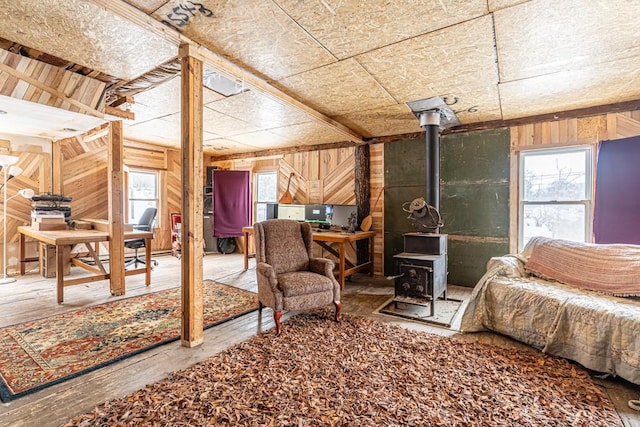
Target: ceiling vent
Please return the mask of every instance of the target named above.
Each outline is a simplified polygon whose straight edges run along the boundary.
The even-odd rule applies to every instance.
[[[203,85],[221,95],[228,97],[236,95],[245,92],[249,90],[244,84],[243,82],[239,82],[228,78],[218,72],[204,68],[203,75]]]

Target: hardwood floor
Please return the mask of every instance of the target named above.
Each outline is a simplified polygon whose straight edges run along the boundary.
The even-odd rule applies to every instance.
[[[96,405],[105,401],[124,396],[148,384],[164,378],[172,371],[193,365],[224,349],[274,327],[270,310],[266,309],[262,317],[255,312],[207,330],[204,334],[204,344],[192,349],[181,347],[178,341],[142,353],[106,367],[4,404],[0,408],[0,426],[59,426],[75,415],[89,411]],[[44,279],[35,270],[11,284],[0,286],[1,327],[122,298],[110,296],[108,282],[103,281],[65,288],[65,301],[63,305],[56,304],[55,279]],[[460,309],[450,330],[372,312],[393,295],[393,283],[382,277],[371,278],[366,275],[356,275],[346,285],[342,298],[343,312],[373,317],[379,320],[398,324],[408,328],[449,336],[457,335],[460,339],[481,341],[509,348],[520,348],[537,351],[500,335],[491,333],[457,334],[455,329],[460,323]],[[210,254],[204,257],[203,277],[256,292],[255,273],[255,260],[250,260],[250,269],[244,272],[242,254]],[[152,273],[152,286],[144,286],[144,275],[127,277],[127,293],[124,298],[180,286],[180,261],[173,256],[156,256],[158,264]],[[595,380],[605,388],[614,403],[625,426],[640,426],[640,413],[627,407],[627,400],[640,398],[640,387],[618,380]],[[471,292],[468,288],[449,286],[449,297],[467,300]],[[79,269],[73,268],[71,275],[82,274]],[[292,313],[287,313],[283,317],[284,322]],[[282,328],[286,332],[286,322]]]

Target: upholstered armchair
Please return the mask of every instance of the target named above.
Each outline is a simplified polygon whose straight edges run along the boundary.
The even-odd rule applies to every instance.
[[[340,287],[333,274],[334,262],[325,258],[312,258],[312,232],[309,224],[287,219],[272,219],[254,224],[254,234],[256,250],[256,270],[260,313],[264,305],[273,309],[277,335],[282,330],[280,321],[283,310],[302,310],[322,307],[331,303],[335,304],[335,320],[340,321]]]

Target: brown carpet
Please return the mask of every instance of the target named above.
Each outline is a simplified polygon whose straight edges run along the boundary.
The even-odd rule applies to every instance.
[[[101,405],[91,413],[73,418],[67,426],[107,425],[338,426],[565,426],[622,426],[621,421],[603,391],[594,384],[585,370],[563,359],[548,356],[538,352],[507,350],[483,344],[462,342],[422,332],[416,332],[355,316],[345,316],[340,325],[332,322],[330,312],[319,311],[295,316],[283,324],[283,333],[277,337],[272,330],[231,348],[191,368],[174,373],[170,378],[149,386],[127,397]]]

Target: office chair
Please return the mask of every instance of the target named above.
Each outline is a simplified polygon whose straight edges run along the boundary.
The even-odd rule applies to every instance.
[[[137,267],[138,263],[145,264],[145,259],[140,258],[138,255],[138,249],[145,247],[145,239],[134,239],[132,240],[125,240],[124,244],[126,248],[134,249],[135,253],[133,258],[125,262],[125,268],[126,268],[133,264],[135,269]],[[133,228],[137,230],[148,231],[152,231],[152,226],[155,220],[157,212],[157,208],[153,207],[148,207],[143,213],[139,224],[134,225]],[[150,260],[154,265],[158,265],[156,260]]]
[[[181,257],[181,213],[171,213],[171,235],[172,251],[172,255],[177,257],[179,260]]]

